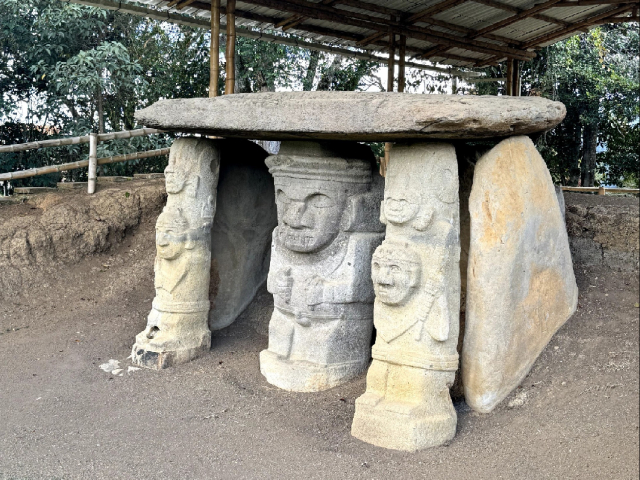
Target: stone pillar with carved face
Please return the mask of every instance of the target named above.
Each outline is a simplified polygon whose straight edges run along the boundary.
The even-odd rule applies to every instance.
[[[156,292],[145,330],[136,336],[136,342],[132,350],[133,363],[145,367],[159,369],[186,362],[209,350],[211,342],[211,334],[208,327],[209,299],[209,287],[211,264],[211,227],[215,211],[216,190],[219,168],[219,152],[215,141],[200,139],[178,139],[173,144],[168,165],[165,170],[167,203],[156,223],[156,241],[157,253],[154,267]]]
[[[370,357],[374,295],[370,275],[370,257],[382,240],[384,227],[379,220],[379,208],[383,192],[382,178],[375,172],[373,155],[369,147],[351,142],[283,142],[278,155],[269,157],[266,161],[275,180],[278,226],[274,231],[268,289],[274,296],[274,310],[269,327],[269,346],[260,355],[261,371],[269,382],[283,389],[294,391],[320,391],[344,383],[366,370]]]
[[[387,226],[385,242],[376,250],[372,260],[372,277],[375,291],[374,322],[377,333],[376,342],[372,350],[373,361],[368,371],[366,393],[357,399],[352,434],[362,440],[382,447],[410,451],[443,444],[455,436],[457,418],[449,393],[458,365],[457,345],[459,328],[460,282],[459,209],[457,163],[453,146],[438,143],[395,145],[388,167],[381,219]]]

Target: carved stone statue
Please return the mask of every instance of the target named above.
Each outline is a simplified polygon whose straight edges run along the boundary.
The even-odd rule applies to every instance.
[[[386,239],[373,255],[372,276],[375,291],[374,322],[377,332],[376,342],[372,350],[373,361],[367,375],[367,391],[357,400],[352,432],[355,437],[382,447],[410,451],[442,444],[455,436],[457,418],[449,393],[458,365],[457,345],[459,329],[460,277],[458,264],[460,256],[457,163],[453,147],[446,144],[395,145],[389,165],[381,218],[387,225]]]
[[[156,224],[156,240],[157,254],[154,267],[156,293],[145,330],[136,336],[136,342],[131,353],[134,363],[145,367],[158,369],[189,361],[210,348],[211,336],[208,326],[209,300],[209,287],[211,263],[211,227],[215,210],[216,189],[219,167],[219,155],[215,142],[203,139],[178,139],[173,144],[168,165],[165,171],[167,196],[167,203]]]
[[[261,371],[270,383],[287,390],[298,391],[320,391],[343,383],[364,371],[369,363],[374,296],[370,276],[370,257],[382,240],[384,227],[379,221],[379,206],[382,199],[382,178],[373,173],[373,156],[369,147],[349,142],[283,142],[280,153],[266,160],[275,179],[278,225],[273,234],[271,265],[267,284],[269,292],[274,295],[274,309],[269,328],[269,347],[260,354]]]

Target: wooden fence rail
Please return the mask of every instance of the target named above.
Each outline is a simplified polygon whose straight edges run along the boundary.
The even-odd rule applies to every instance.
[[[596,192],[600,195],[604,195],[607,193],[625,193],[638,194],[640,193],[640,189],[622,188],[616,188],[594,187],[574,187],[562,186],[562,191],[575,192]]]
[[[154,134],[165,133],[161,130],[148,128],[134,130],[99,134],[92,133],[84,136],[41,141],[10,145],[0,146],[0,153],[11,153],[24,151],[32,149],[89,143],[89,158],[86,160],[13,172],[0,173],[0,181],[13,180],[80,168],[88,167],[88,193],[92,195],[95,191],[97,176],[97,165],[114,163],[165,155],[169,154],[171,149],[167,148],[108,157],[98,159],[96,154],[98,143],[111,140],[124,139]]]
[[[0,174],[0,181],[5,180],[11,180],[58,172],[81,168],[89,166],[89,160],[83,160],[59,165],[55,165],[8,173]],[[154,150],[101,158],[97,159],[97,165],[107,164],[165,155],[169,155],[170,147]]]
[[[0,146],[0,153],[13,153],[32,149],[89,143],[91,135],[77,137],[65,138],[32,142],[20,144],[8,145]],[[134,130],[108,133],[97,135],[98,142],[101,142],[118,139],[127,139],[135,137],[144,136],[154,134],[165,133],[161,130],[146,128]]]

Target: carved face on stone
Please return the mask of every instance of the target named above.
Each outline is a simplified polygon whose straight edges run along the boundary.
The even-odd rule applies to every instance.
[[[171,154],[169,160],[169,162],[164,172],[165,176],[166,190],[168,194],[175,194],[180,193],[188,182],[188,172],[179,166],[178,154]]]
[[[407,190],[400,190],[398,191],[386,192],[384,202],[384,211],[386,219],[393,224],[403,224],[415,218],[420,208],[419,201],[416,197],[416,195]]]
[[[389,305],[401,305],[409,299],[418,285],[421,269],[418,255],[413,252],[407,244],[399,243],[385,243],[376,250],[372,260],[372,277],[376,298],[383,303]]]
[[[279,221],[279,238],[282,245],[292,251],[302,253],[311,253],[318,252],[332,243],[340,231],[342,215],[346,205],[347,195],[328,182],[306,182],[293,179],[286,183],[279,183],[276,187],[276,198]]]
[[[159,217],[156,226],[156,239],[157,255],[161,258],[167,260],[173,260],[177,258],[189,247],[190,241],[188,233],[189,229],[188,223],[182,215],[180,211],[173,211],[165,210]]]

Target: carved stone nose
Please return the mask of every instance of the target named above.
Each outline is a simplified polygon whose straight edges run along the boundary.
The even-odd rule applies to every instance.
[[[382,267],[377,275],[376,279],[378,284],[383,285],[392,285],[393,281],[388,268],[386,268]]]
[[[304,202],[291,202],[287,207],[283,218],[283,222],[289,226],[293,228],[301,228],[305,226],[302,220],[305,210],[305,206]]]

